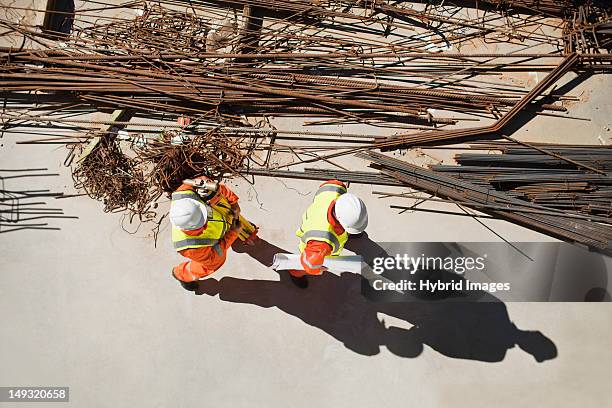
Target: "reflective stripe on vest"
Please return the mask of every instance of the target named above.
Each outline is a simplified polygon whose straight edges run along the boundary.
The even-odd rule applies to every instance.
[[[340,254],[348,238],[348,234],[344,231],[340,236],[334,232],[333,227],[328,221],[327,216],[329,207],[333,201],[346,192],[346,188],[338,185],[326,184],[319,188],[311,204],[302,216],[302,223],[296,234],[301,240],[299,248],[302,253],[310,240],[322,241],[328,243],[332,248],[332,256],[336,256]]]
[[[316,194],[318,195],[320,193],[328,191],[338,193],[339,195],[343,194],[347,192],[346,188],[335,184],[325,184],[318,189]]]
[[[203,238],[199,238],[196,236],[185,239],[177,241],[174,241],[175,248],[181,248],[209,246],[213,246],[218,243],[218,239]]]
[[[307,243],[310,240],[324,241],[330,243],[332,247],[332,252],[336,252],[340,246],[340,240],[333,232],[320,230],[308,230],[302,235],[301,239],[303,243]]]
[[[201,234],[195,236],[189,235],[177,227],[172,226],[172,239],[174,247],[176,251],[205,247],[210,247],[214,246],[217,253],[222,253],[221,249],[218,244],[219,240],[223,238],[225,234],[230,228],[231,222],[228,211],[222,207],[220,208],[207,206],[208,213],[207,216],[207,225]],[[193,199],[205,204],[198,194],[191,190],[176,192],[172,194],[172,201],[189,198]]]
[[[172,201],[174,201],[182,199],[187,199],[187,198],[196,200],[202,202],[202,201],[200,197],[197,193],[192,190],[187,190],[183,191],[177,191],[172,193]]]

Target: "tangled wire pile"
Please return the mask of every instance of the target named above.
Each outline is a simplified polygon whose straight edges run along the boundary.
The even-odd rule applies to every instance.
[[[98,24],[76,29],[73,34],[73,41],[77,43],[94,44],[99,48],[107,47],[116,48],[132,51],[142,51],[166,53],[171,52],[201,52],[205,47],[207,34],[211,28],[206,19],[199,17],[192,13],[176,11],[156,5],[150,6],[142,2],[142,14],[131,20],[120,20],[105,24]]]
[[[130,215],[130,223],[136,216],[141,223],[156,220],[156,202],[164,193],[169,194],[181,185],[183,180],[203,175],[219,180],[227,176],[236,174],[236,170],[243,167],[252,151],[247,143],[238,138],[229,138],[214,131],[195,135],[188,137],[177,131],[163,131],[158,139],[149,139],[145,145],[132,144],[122,147],[116,137],[104,137],[92,151],[72,170],[76,189],[82,189],[89,197],[103,202],[107,213],[125,211]]]
[[[122,152],[118,141],[114,138],[102,138],[96,146],[73,171],[73,180],[77,189],[82,189],[89,197],[104,202],[104,212],[113,212],[128,211],[132,218],[137,215],[141,221],[149,221],[156,217],[151,208],[149,188],[145,181],[144,174],[137,161]]]
[[[229,175],[235,175],[237,170],[244,165],[249,155],[249,151],[240,139],[231,139],[213,131],[186,138],[176,131],[163,131],[159,139],[152,139],[145,145],[137,150],[141,168],[147,168],[147,183],[155,188],[158,194],[170,193],[182,184],[182,180],[198,176],[205,175],[213,179],[220,179]]]

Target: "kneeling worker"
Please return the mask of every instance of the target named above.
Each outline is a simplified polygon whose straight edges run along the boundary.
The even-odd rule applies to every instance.
[[[197,289],[197,281],[211,274],[217,270],[225,263],[227,251],[237,238],[250,244],[256,239],[257,228],[240,215],[240,208],[238,204],[238,197],[226,185],[213,183],[207,177],[200,177],[193,180],[185,180],[181,186],[173,193],[169,217],[172,225],[172,240],[176,251],[192,261],[183,262],[173,268],[172,273],[185,289],[192,291]]]
[[[289,270],[293,283],[302,288],[307,287],[306,275],[319,275],[324,271],[323,264],[325,258],[340,255],[348,239],[349,234],[355,235],[361,233],[367,228],[368,218],[366,207],[362,200],[356,196],[348,192],[345,184],[336,180],[331,180],[322,184],[317,191],[313,201],[302,216],[302,223],[296,234],[300,239],[299,249],[301,254],[300,259],[303,270]]]

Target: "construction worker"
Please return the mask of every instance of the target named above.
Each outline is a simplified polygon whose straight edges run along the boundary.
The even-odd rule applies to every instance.
[[[361,234],[366,229],[368,222],[368,217],[366,207],[362,200],[356,196],[348,192],[345,184],[337,180],[330,180],[320,185],[311,204],[306,210],[302,217],[302,223],[296,234],[300,239],[299,249],[301,254],[300,259],[303,270],[289,270],[292,280],[298,287],[305,288],[308,284],[306,275],[319,275],[324,271],[323,262],[326,257],[340,255],[350,235]]]
[[[227,251],[238,237],[248,244],[252,243],[256,238],[257,229],[240,215],[239,197],[226,186],[222,184],[215,185],[216,189],[212,191],[206,191],[205,196],[201,196],[197,188],[184,182],[172,195],[172,199],[169,217],[172,225],[172,240],[176,251],[190,260],[173,267],[172,274],[186,290],[195,291],[198,287],[197,281],[211,274],[217,270],[225,263]],[[211,181],[205,177],[199,177],[193,180]]]

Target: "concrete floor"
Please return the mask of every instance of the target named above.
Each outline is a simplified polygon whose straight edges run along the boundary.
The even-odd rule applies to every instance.
[[[2,262],[0,307],[2,320],[0,357],[4,369],[0,371],[1,385],[54,385],[71,387],[71,407],[159,406],[306,407],[404,406],[414,403],[424,407],[538,404],[545,407],[606,406],[612,399],[607,373],[612,362],[610,304],[544,303],[496,303],[472,305],[435,305],[401,304],[390,309],[366,302],[360,295],[358,281],[347,275],[328,275],[312,281],[310,289],[301,291],[247,253],[231,253],[227,263],[208,284],[202,296],[184,292],[170,276],[170,267],[180,260],[170,246],[168,229],[162,232],[156,249],[146,227],[132,236],[121,229],[122,216],[102,213],[100,204],[85,198],[51,201],[79,219],[53,221],[62,231],[22,231],[0,234]],[[261,235],[267,243],[289,251],[295,248],[294,230],[301,211],[315,189],[317,182],[285,182],[257,179],[257,194],[242,183],[236,189],[242,198],[244,213],[262,226]],[[367,192],[371,187],[354,187],[367,201],[371,214],[370,237],[376,241],[401,240],[418,241],[495,240],[470,218],[430,215],[395,215]],[[24,164],[24,148],[4,142],[2,167],[46,166],[59,169],[64,150],[31,146]],[[62,176],[37,179],[27,187],[45,186],[55,192],[70,188],[70,180],[63,168]],[[536,240],[536,234],[499,221],[497,227],[510,239]],[[16,179],[5,181],[22,188],[26,186]],[[523,349],[516,344],[532,344]]]
[[[103,214],[101,204],[84,197],[49,201],[49,207],[61,207],[65,213],[79,218],[48,220],[61,231],[25,230],[0,234],[0,320],[1,386],[70,386],[70,407],[182,407],[205,406],[240,407],[406,407],[539,406],[543,407],[610,406],[612,401],[608,370],[612,365],[612,305],[604,304],[568,303],[404,304],[386,306],[365,301],[354,276],[327,274],[312,281],[308,290],[299,290],[265,265],[273,251],[296,250],[295,228],[318,183],[259,178],[253,188],[243,181],[231,184],[241,198],[243,213],[261,226],[262,241],[255,251],[230,254],[227,264],[204,285],[199,295],[185,292],[170,276],[171,267],[181,259],[172,248],[167,223],[155,247],[149,225],[133,233],[135,229],[118,214]],[[370,214],[369,238],[376,241],[500,241],[497,237],[470,218],[420,213],[399,215],[387,208],[394,200],[379,200],[370,193],[377,187],[354,186],[350,189],[365,198]],[[522,139],[576,143],[609,143],[612,109],[609,103],[611,80],[597,75],[571,91],[584,99],[570,108],[570,115],[591,118],[589,122],[538,117],[515,134]],[[56,176],[4,180],[5,188],[18,190],[47,188],[55,192],[72,192],[69,171],[63,167],[64,147],[15,145],[23,137],[7,133],[0,141],[0,161],[4,169],[45,167]],[[551,238],[504,222],[487,220],[487,224],[511,241],[547,241]],[[451,153],[436,151],[446,161]],[[353,159],[343,164],[364,166]],[[19,407],[44,405],[21,403]]]

